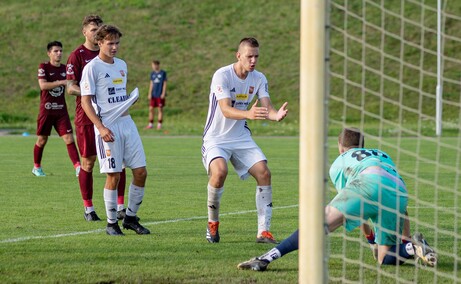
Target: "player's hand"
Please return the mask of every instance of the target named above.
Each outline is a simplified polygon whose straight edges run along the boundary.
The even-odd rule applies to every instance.
[[[254,103],[249,111],[249,116],[248,118],[252,120],[263,120],[268,118],[269,112],[267,108],[268,107],[258,107],[257,105],[259,102],[259,100],[255,100],[257,101]]]
[[[287,116],[288,110],[286,107],[287,107],[288,102],[285,102],[278,111],[276,117],[276,121],[280,121],[284,119]]]
[[[111,130],[108,128],[103,126],[103,127],[100,128],[102,129],[98,129],[100,136],[103,140],[103,141],[108,142],[113,142],[115,141],[115,137]]]

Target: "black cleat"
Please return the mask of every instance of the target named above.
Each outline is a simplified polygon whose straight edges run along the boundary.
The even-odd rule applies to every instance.
[[[117,219],[119,220],[123,220],[125,218],[126,214],[126,208],[123,209],[119,211],[117,211]],[[137,215],[135,220],[140,221],[140,219]]]
[[[84,219],[87,221],[101,221],[101,220],[98,216],[95,211],[91,211],[93,212],[87,213],[85,211],[84,215]]]
[[[127,215],[124,219],[122,224],[124,229],[129,229],[134,231],[138,234],[142,235],[143,234],[150,234],[150,231],[146,228],[144,227],[140,224],[139,223],[136,217],[137,216],[129,216]]]
[[[106,227],[106,232],[108,235],[115,236],[124,236],[124,235],[119,226],[118,223],[110,224],[109,222]]]

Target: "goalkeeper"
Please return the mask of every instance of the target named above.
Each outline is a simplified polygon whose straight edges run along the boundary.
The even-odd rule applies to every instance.
[[[408,196],[405,184],[402,178],[398,173],[395,165],[389,155],[380,150],[364,148],[364,138],[358,129],[344,128],[340,134],[338,140],[338,147],[340,155],[332,164],[330,170],[330,177],[338,192],[337,196],[325,207],[325,230],[327,234],[334,231],[343,224],[348,232],[360,226],[370,243],[377,243],[377,260],[382,265],[391,265],[402,264],[405,260],[414,258],[419,259],[426,265],[435,266],[437,262],[437,256],[434,250],[429,246],[420,233],[416,233],[409,243],[405,241],[405,237],[409,232],[403,233],[405,224]],[[260,256],[239,264],[237,268],[264,271],[270,262],[288,253],[298,249],[298,229],[293,234],[277,246]],[[366,223],[370,218],[374,225],[374,233]]]

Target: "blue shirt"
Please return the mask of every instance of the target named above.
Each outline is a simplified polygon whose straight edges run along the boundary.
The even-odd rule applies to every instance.
[[[164,70],[160,70],[159,72],[152,71],[150,75],[150,79],[153,83],[153,86],[151,96],[153,98],[160,98],[162,93],[164,82],[168,81],[167,80],[167,74]]]

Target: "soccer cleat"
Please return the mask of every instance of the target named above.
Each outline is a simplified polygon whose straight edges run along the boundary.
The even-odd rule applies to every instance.
[[[124,234],[121,230],[118,224],[119,223],[110,224],[109,222],[106,227],[106,232],[108,235],[115,236],[124,236]]]
[[[126,215],[123,221],[122,225],[124,229],[129,229],[135,231],[136,233],[141,235],[146,234],[150,234],[150,231],[146,228],[144,227],[140,224],[139,223],[136,217],[137,216],[130,216]]]
[[[206,236],[207,241],[210,243],[219,243],[220,239],[218,228],[219,228],[219,222],[208,222]]]
[[[269,264],[269,262],[260,259],[256,257],[247,261],[238,264],[237,268],[241,270],[248,270],[261,271],[265,271],[267,267]]]
[[[159,122],[157,125],[157,129],[156,127],[157,130],[161,130],[162,126],[161,122],[160,124]]]
[[[125,218],[126,214],[126,208],[123,209],[118,211],[117,212],[117,219],[119,220],[123,220]],[[135,220],[140,221],[140,219],[137,215]]]
[[[98,216],[95,211],[91,211],[90,213],[86,213],[85,211],[84,215],[84,219],[87,221],[101,221],[101,220]]]
[[[42,177],[46,176],[41,167],[37,168],[34,167],[32,170],[32,174],[38,177]]]
[[[145,129],[151,129],[154,127],[150,124],[146,126]]]
[[[78,178],[81,168],[81,166],[77,166],[75,169],[76,178],[77,176]]]
[[[375,242],[375,244],[369,244],[370,248],[372,252],[373,257],[376,261],[378,258],[378,246]]]
[[[264,231],[260,234],[262,235],[257,236],[256,241],[256,243],[265,243],[278,244],[278,243],[269,231]]]
[[[431,248],[423,237],[424,236],[420,233],[415,233],[412,239],[412,243],[415,251],[415,262],[419,262],[420,259],[424,265],[434,267],[437,263],[437,255],[434,249]]]

